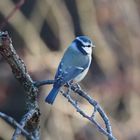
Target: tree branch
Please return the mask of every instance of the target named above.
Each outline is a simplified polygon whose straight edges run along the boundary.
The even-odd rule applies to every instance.
[[[67,87],[67,92],[65,92],[62,90],[60,91],[64,97],[68,99],[68,100],[73,106],[77,111],[81,115],[85,118],[89,120],[100,132],[108,137],[108,140],[118,140],[113,136],[110,122],[107,116],[104,111],[101,107],[96,100],[92,99],[88,94],[79,88],[78,88],[73,85],[67,84],[63,86]],[[88,116],[79,106],[77,101],[73,100],[71,96],[70,95],[70,90],[74,91],[76,93],[89,102],[94,108],[93,112],[91,116]],[[54,84],[54,80],[45,80],[43,81],[38,81],[34,82],[34,85],[38,87],[45,85],[52,84]],[[95,120],[95,114],[96,112],[100,112],[99,113],[104,122],[105,123],[106,129],[102,128],[99,123]]]
[[[10,66],[15,77],[20,83],[25,91],[26,95],[26,112],[30,112],[30,110],[35,110],[34,115],[33,113],[30,119],[31,120],[27,120],[23,123],[25,124],[29,123],[28,124],[26,128],[32,135],[36,137],[36,140],[39,139],[39,119],[40,113],[37,100],[38,90],[38,88],[34,86],[33,80],[31,78],[29,74],[23,61],[18,55],[13,47],[12,42],[8,34],[8,32],[0,32],[0,53],[6,61]],[[24,118],[23,116],[22,121]],[[24,127],[25,126],[21,125],[22,126]]]
[[[0,117],[2,118],[11,124],[20,129],[20,130],[23,134],[25,136],[29,139],[31,140],[35,140],[36,139],[27,132],[27,131],[22,128],[20,124],[16,122],[13,118],[1,112],[0,113]]]
[[[35,109],[33,109],[28,112],[23,116],[21,121],[20,122],[21,127],[24,128],[26,124],[33,116],[33,115],[37,113]],[[13,135],[12,140],[16,140],[16,138],[19,137],[17,136],[21,134],[21,130],[17,127]]]

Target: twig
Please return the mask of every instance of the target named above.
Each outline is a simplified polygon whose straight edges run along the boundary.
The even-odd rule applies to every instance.
[[[1,112],[0,113],[0,117],[4,119],[6,121],[10,123],[16,127],[20,129],[20,130],[23,134],[25,136],[29,139],[31,140],[35,140],[35,138],[24,129],[22,128],[20,124],[16,122],[13,118]]]
[[[31,110],[35,110],[36,113],[32,116],[30,120],[28,120],[27,130],[34,136],[36,137],[36,140],[39,140],[39,121],[40,113],[37,100],[38,90],[38,88],[34,86],[33,80],[31,78],[29,74],[23,61],[18,55],[13,47],[12,42],[8,34],[8,32],[0,32],[0,53],[10,66],[15,77],[20,83],[25,91],[26,95],[26,107],[27,111],[25,112],[29,112]],[[25,123],[27,123],[26,121]],[[28,127],[29,126],[31,127]]]
[[[80,89],[80,90],[74,87],[75,86],[70,86],[71,89],[76,93],[85,99],[93,106],[94,106],[94,108],[93,112],[91,116],[89,116],[85,113],[81,109],[78,105],[76,101],[76,104],[73,99],[65,93],[62,94],[70,101],[70,102],[82,116],[86,118],[92,123],[94,124],[99,131],[108,137],[108,140],[116,140],[116,138],[112,135],[112,131],[110,122],[107,116],[101,107],[97,102],[97,101],[93,99],[85,92]],[[98,111],[104,122],[106,127],[106,130],[101,127],[97,121],[93,118],[95,115],[95,113]],[[66,86],[68,86],[67,84]],[[95,111],[96,109],[96,112]]]
[[[98,111],[104,121],[106,125],[107,132],[111,134],[112,134],[111,126],[109,120],[107,116],[101,107],[97,102],[97,101],[93,99],[85,92],[81,90],[77,89],[75,91],[75,87],[73,86],[71,86],[71,88],[74,92],[78,93],[81,97],[85,98],[93,107],[94,105],[95,110]],[[93,117],[93,114],[90,116]],[[94,110],[93,113],[95,113]]]
[[[101,107],[97,102],[97,101],[93,99],[85,92],[80,89],[79,89],[72,85],[67,84],[65,85],[68,89],[66,93],[63,91],[62,90],[60,91],[64,97],[68,99],[68,100],[73,106],[77,111],[79,113],[84,117],[90,121],[99,131],[108,137],[108,140],[118,140],[113,136],[110,122],[107,116]],[[88,101],[94,108],[93,112],[91,116],[89,116],[85,113],[81,109],[78,105],[77,101],[73,100],[70,95],[69,92],[69,88],[82,97]],[[98,111],[104,122],[106,127],[106,130],[100,126],[98,122],[94,119],[95,113]],[[35,86],[39,87],[44,85],[53,84],[54,84],[54,80],[46,80],[42,81],[37,81],[33,84],[35,84]]]
[[[21,121],[20,122],[21,127],[24,128],[26,124],[33,116],[36,112],[36,111],[37,110],[33,109],[28,112],[23,116]],[[17,127],[13,135],[12,140],[16,140],[19,134],[20,135],[21,134],[21,130]]]
[[[54,80],[45,80],[43,81],[34,81],[34,86],[39,87],[45,85],[54,84]]]

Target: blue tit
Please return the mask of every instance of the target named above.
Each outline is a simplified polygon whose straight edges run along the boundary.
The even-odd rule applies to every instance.
[[[92,51],[92,47],[96,47],[95,46],[89,37],[85,36],[78,36],[71,44],[67,49],[65,52],[63,57],[58,67],[57,71],[55,75],[53,87],[49,94],[46,98],[45,101],[50,104],[54,104],[53,103],[60,89],[63,85],[67,83],[72,82],[78,83],[79,82],[84,78],[88,71],[91,63],[92,57],[91,58]]]

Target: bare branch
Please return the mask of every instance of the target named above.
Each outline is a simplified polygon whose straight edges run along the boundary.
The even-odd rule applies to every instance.
[[[73,100],[69,94],[67,93],[63,93],[63,97],[64,95],[68,100],[82,116],[89,120],[99,131],[108,137],[108,140],[115,140],[117,139],[113,136],[110,122],[107,116],[101,107],[97,102],[97,101],[93,99],[85,92],[80,89],[74,88],[76,87],[72,85],[69,87],[67,88],[70,88],[76,93],[88,101],[94,108],[93,112],[91,116],[89,116],[83,111],[82,110],[78,105],[78,102]],[[106,130],[100,126],[98,122],[95,119],[95,113],[98,111],[104,122],[106,127]],[[68,86],[67,84],[66,86]]]
[[[1,112],[0,113],[0,117],[4,119],[6,121],[10,123],[19,129],[20,129],[20,130],[23,134],[25,136],[29,139],[31,140],[35,140],[35,138],[29,133],[24,129],[22,128],[24,127],[20,127],[22,126],[18,123],[11,117]]]
[[[33,80],[31,78],[29,74],[23,61],[18,55],[13,47],[12,42],[8,34],[8,32],[0,32],[0,53],[10,66],[15,77],[20,83],[22,86],[26,93],[26,107],[27,111],[25,112],[30,112],[30,110],[35,110],[35,114],[32,116],[30,120],[28,120],[28,125],[26,126],[31,126],[26,128],[28,131],[28,132],[32,133],[32,135],[36,136],[36,140],[39,139],[39,118],[40,114],[37,100],[38,88],[34,86]]]
[[[33,109],[28,112],[23,116],[21,121],[20,122],[21,127],[24,128],[27,122],[32,118],[35,113],[37,113],[35,109]],[[13,135],[12,140],[16,140],[19,135],[21,134],[21,130],[17,127]]]
[[[97,101],[91,98],[87,93],[83,91],[79,88],[75,87],[74,85],[66,84],[67,85],[63,85],[66,86],[68,88],[67,92],[62,91],[62,90],[60,91],[64,97],[68,99],[68,100],[73,106],[77,111],[81,115],[85,118],[89,120],[100,132],[108,137],[108,140],[118,140],[113,136],[110,122],[107,116],[104,111],[101,107],[97,102]],[[87,100],[94,108],[93,112],[91,116],[89,116],[78,106],[78,102],[72,99],[69,92],[69,88],[70,89],[72,90],[83,98]],[[95,120],[95,116],[96,112],[100,112],[99,113],[103,120],[105,124],[106,128],[106,130],[100,126],[100,124]],[[39,87],[41,86],[50,84],[54,84],[54,80],[46,80],[42,81],[36,81],[35,84],[34,82],[35,86]]]

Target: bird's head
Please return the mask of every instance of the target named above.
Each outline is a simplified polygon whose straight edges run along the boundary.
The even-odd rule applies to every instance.
[[[80,52],[81,51],[83,54],[88,55],[86,54],[91,54],[92,52],[92,47],[95,47],[95,45],[91,40],[89,37],[85,36],[80,36],[76,37],[77,38],[73,41],[76,43],[76,46]]]

